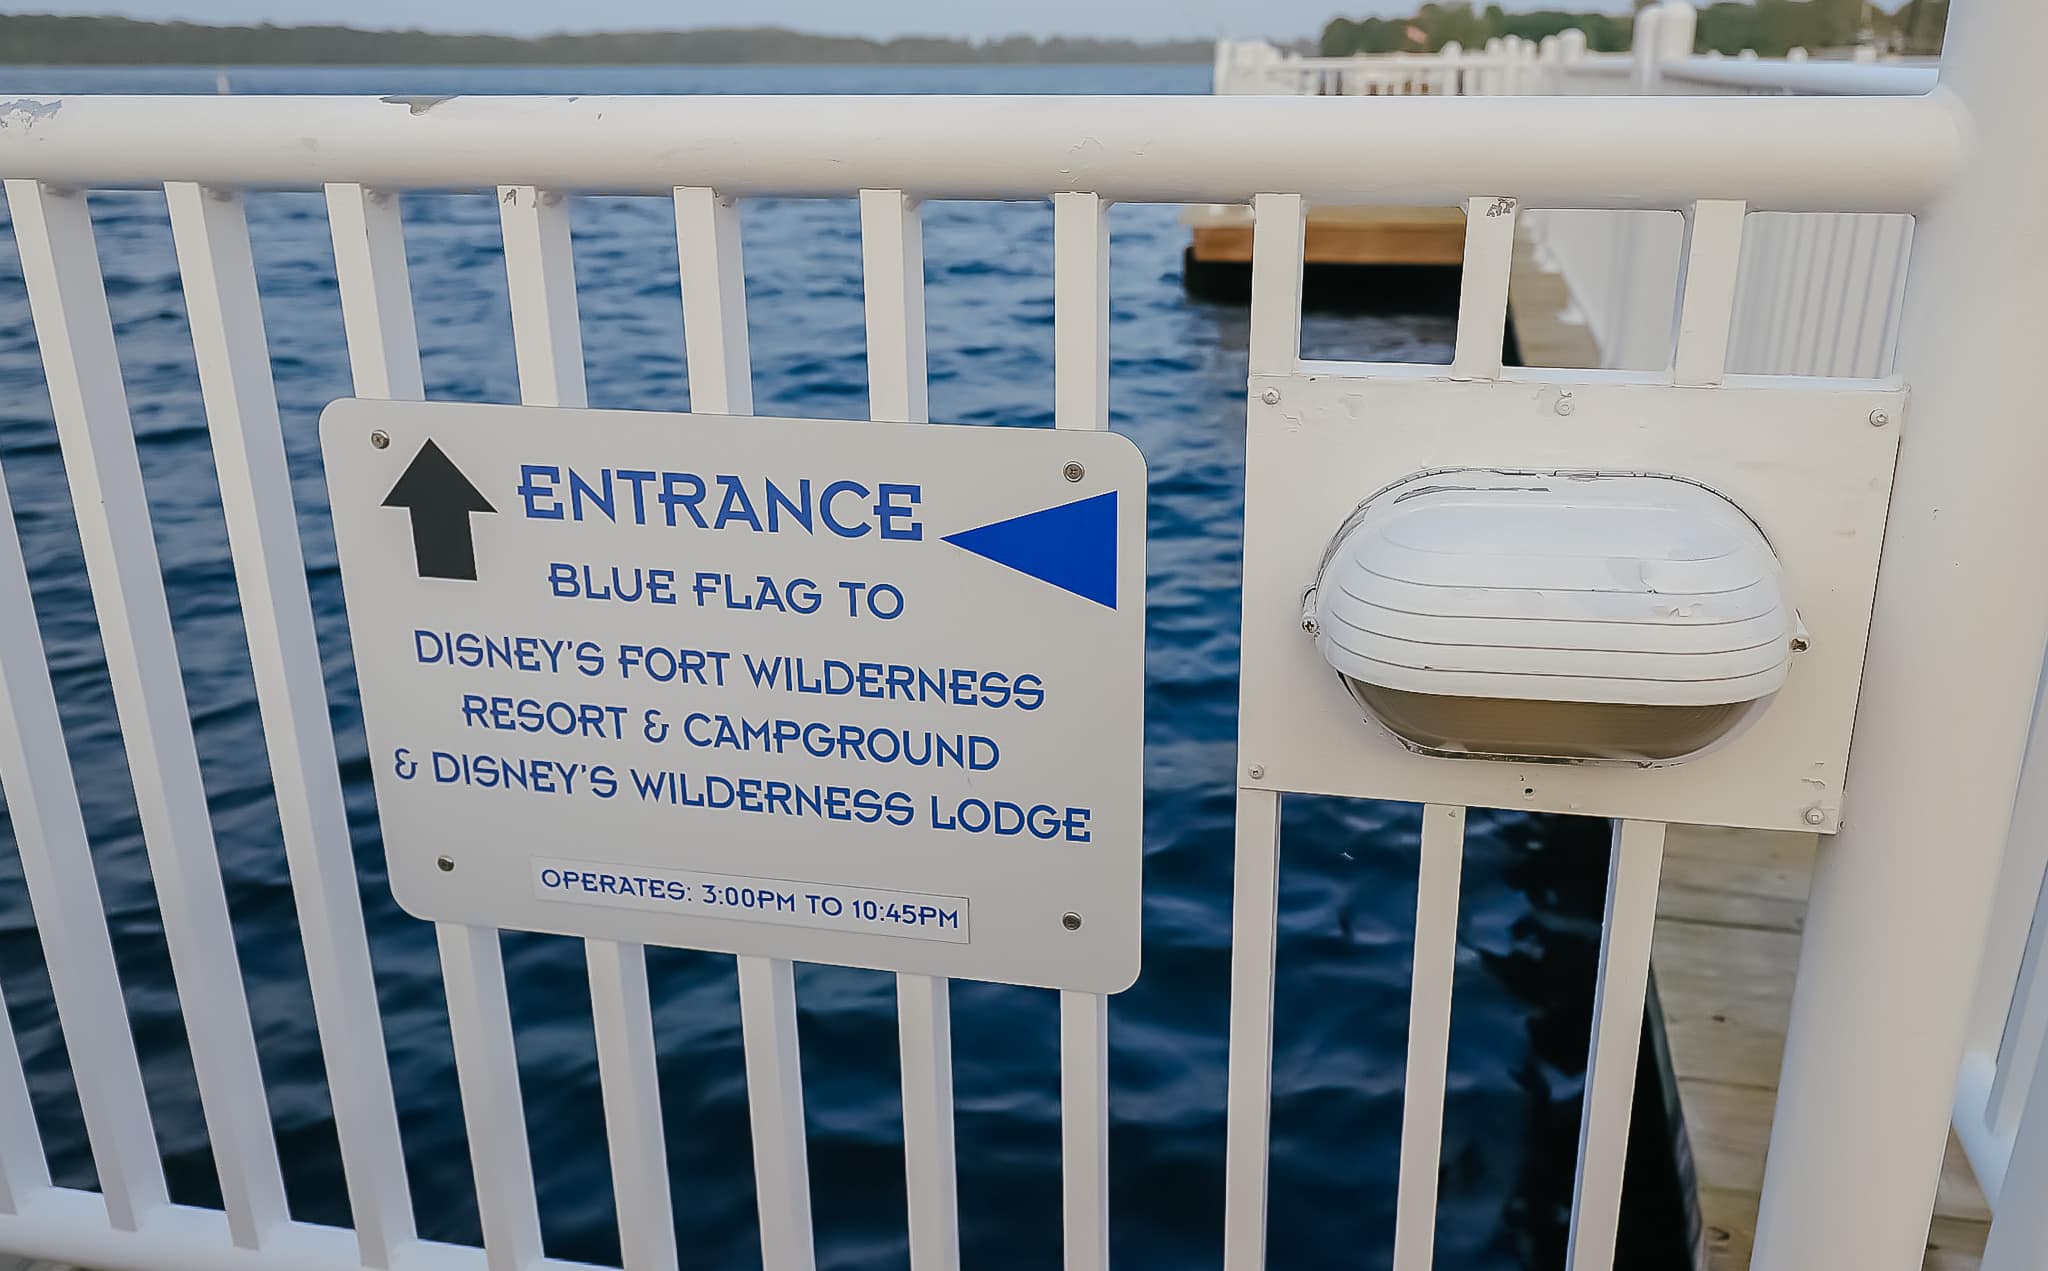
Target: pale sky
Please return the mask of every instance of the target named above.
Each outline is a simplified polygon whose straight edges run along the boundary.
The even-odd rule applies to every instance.
[[[880,36],[924,34],[981,38],[1010,34],[1205,39],[1220,35],[1289,38],[1314,34],[1336,13],[1352,17],[1414,12],[1419,0],[32,0],[6,6],[12,11],[101,14],[220,23],[335,23],[355,26],[533,34],[555,31],[774,25],[824,33]],[[1506,9],[1557,8],[1626,12],[1631,0],[1505,0]]]

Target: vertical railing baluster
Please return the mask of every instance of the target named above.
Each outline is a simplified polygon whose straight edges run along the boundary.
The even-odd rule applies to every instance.
[[[351,183],[331,183],[324,188],[355,394],[362,399],[419,400],[424,397],[417,337],[398,194]]]
[[[319,652],[243,201],[237,193],[172,182],[166,192],[236,575],[318,1030],[332,1100],[354,1228],[364,1265],[384,1269],[416,1235]]]
[[[608,1143],[625,1271],[658,1271],[679,1265],[652,1022],[652,1007],[644,949],[640,944],[590,939],[585,946]]]
[[[479,1219],[489,1271],[526,1271],[542,1254],[535,1189],[499,933],[496,929],[444,922],[435,924],[459,1085],[477,1196]]]
[[[16,1214],[39,1193],[50,1187],[51,1180],[13,1028],[4,1006],[0,1002],[0,1214]]]
[[[1455,351],[1450,373],[1453,380],[1496,380],[1502,372],[1509,281],[1515,237],[1517,206],[1515,199],[1503,197],[1475,197],[1468,201]]]
[[[537,1209],[498,932],[492,929],[437,922],[436,928],[461,1100],[468,1137],[488,1264],[492,1271],[521,1271],[541,1253]],[[424,395],[397,196],[352,184],[332,184],[326,190],[347,339],[358,395],[417,400]]]
[[[1432,1266],[1456,951],[1460,885],[1466,808],[1428,804],[1422,809],[1417,901],[1392,1271],[1429,1271]]]
[[[915,1271],[950,1271],[960,1265],[949,982],[941,977],[901,974],[897,978],[910,1256]],[[929,417],[921,213],[915,201],[896,190],[865,190],[859,196],[871,417],[877,421],[926,422]]]
[[[691,410],[702,413],[749,415],[753,410],[740,218],[736,202],[706,188],[678,188],[674,193]]]
[[[1261,1271],[1265,1264],[1268,1191],[1281,796],[1272,791],[1240,787],[1236,798],[1229,1011],[1223,1265],[1226,1271]]]
[[[1672,361],[1674,383],[1683,386],[1709,386],[1725,380],[1740,264],[1746,205],[1736,200],[1701,200],[1687,218],[1676,346]]]
[[[1248,367],[1251,374],[1292,374],[1298,367],[1300,352],[1306,213],[1304,198],[1294,194],[1260,194],[1253,199],[1254,230],[1249,325]]]
[[[749,1108],[753,1138],[763,1271],[812,1271],[816,1264],[809,1182],[792,962],[788,960],[742,955],[738,959],[738,977]]]
[[[166,1203],[166,1185],[87,837],[4,474],[0,474],[0,781],[68,1055],[108,1221],[116,1230],[135,1231],[151,1211]]]
[[[736,958],[764,1271],[812,1271],[815,1257],[792,964],[788,960],[744,955]],[[739,214],[736,203],[709,189],[685,186],[674,191],[682,297],[692,411],[749,416],[753,411]]]
[[[640,944],[592,939],[585,948],[610,1162],[626,1271],[653,1271],[676,1266],[677,1255],[644,950]],[[522,400],[526,405],[580,407],[588,404],[567,199],[562,193],[525,186],[507,186],[498,192],[515,350]]]
[[[169,612],[85,194],[11,179],[6,186],[85,557],[169,953],[183,1011],[202,1107],[234,1243],[253,1250],[287,1215],[282,1179]]]
[[[1236,797],[1227,1075],[1223,1266],[1226,1271],[1259,1271],[1265,1262],[1272,1072],[1273,996],[1277,922],[1280,796],[1276,792],[1240,786]],[[1293,374],[1300,362],[1305,202],[1298,194],[1262,194],[1255,197],[1248,368],[1252,376]]]
[[[1588,1059],[1585,1078],[1576,1177],[1569,1235],[1567,1271],[1609,1271],[1613,1267],[1629,1128],[1646,997],[1666,829],[1663,823],[1625,820],[1614,826]]]
[[[1060,1027],[1064,1246],[1066,1271],[1101,1271],[1109,1265],[1108,1184],[1107,996],[1064,990],[1060,996]],[[1106,430],[1108,426],[1108,232],[1105,202],[1091,192],[1054,194],[1055,426],[1064,429]]]

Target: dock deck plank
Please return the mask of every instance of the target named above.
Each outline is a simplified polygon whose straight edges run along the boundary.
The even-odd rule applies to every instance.
[[[1814,836],[1673,826],[1670,833],[1665,885],[1660,895],[1653,961],[1685,1126],[1695,1167],[1709,1271],[1744,1271],[1749,1263],[1814,852]],[[1991,1217],[1958,1142],[1951,1135],[1924,1262],[1925,1271],[1976,1271]]]

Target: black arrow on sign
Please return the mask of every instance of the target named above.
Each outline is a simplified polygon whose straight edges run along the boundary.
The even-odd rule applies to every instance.
[[[477,577],[471,513],[493,513],[497,511],[431,439],[426,441],[381,505],[410,511],[419,577],[475,581]]]

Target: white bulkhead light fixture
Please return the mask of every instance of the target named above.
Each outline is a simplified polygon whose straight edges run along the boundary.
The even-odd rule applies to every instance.
[[[1322,655],[1367,712],[1412,751],[1452,757],[1661,765],[1696,757],[1733,737],[1762,711],[1786,679],[1791,655],[1803,642],[1776,555],[1754,522],[1730,501],[1693,481],[1657,475],[1462,470],[1411,476],[1360,505],[1334,537],[1303,615]]]

